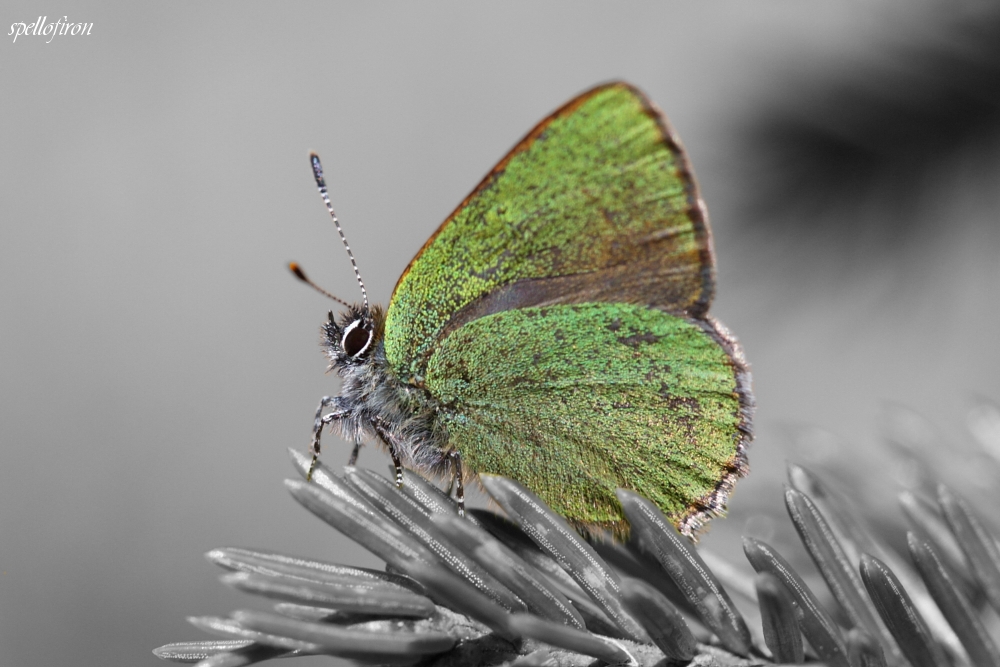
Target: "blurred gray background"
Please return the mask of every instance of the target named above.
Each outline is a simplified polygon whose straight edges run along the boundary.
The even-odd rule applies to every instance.
[[[623,78],[640,86],[664,109],[689,150],[713,219],[720,272],[715,314],[739,335],[753,368],[759,406],[751,476],[735,493],[730,520],[719,522],[704,542],[732,560],[740,558],[736,538],[744,530],[769,538],[782,520],[781,483],[787,458],[826,472],[877,513],[895,516],[894,494],[920,475],[901,452],[922,437],[936,470],[970,497],[995,501],[996,459],[965,428],[971,407],[987,426],[1000,391],[997,105],[984,82],[997,80],[996,15],[988,5],[909,2],[545,3],[119,3],[48,5],[7,0],[0,11],[0,27],[44,16],[95,23],[88,37],[4,37],[0,50],[0,378],[0,665],[154,665],[151,649],[167,642],[205,638],[183,619],[262,604],[224,587],[201,554],[215,546],[251,546],[378,568],[377,560],[300,509],[283,490],[282,479],[293,474],[285,448],[307,446],[315,402],[336,389],[316,342],[328,302],[291,278],[284,264],[295,259],[321,284],[348,300],[358,297],[350,268],[315,190],[306,158],[310,149],[322,155],[334,202],[373,298],[385,304],[405,264],[446,215],[525,132],[568,98],[604,80]],[[347,444],[328,439],[327,462],[347,461]],[[360,463],[383,471],[387,459],[368,448]],[[934,426],[934,432],[887,404],[912,408]]]

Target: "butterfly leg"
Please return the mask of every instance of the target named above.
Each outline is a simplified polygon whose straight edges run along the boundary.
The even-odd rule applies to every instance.
[[[465,516],[465,506],[464,489],[462,472],[461,457],[458,451],[452,451],[449,455],[453,467],[456,496],[459,516]]]
[[[373,421],[373,425],[379,436],[386,445],[392,460],[395,472],[395,479],[397,488],[403,487],[403,467],[397,451],[389,432],[387,425],[383,420],[376,417]]]
[[[311,481],[311,477],[317,465],[320,452],[320,440],[323,427],[347,416],[350,412],[340,407],[340,397],[335,397],[325,396],[321,400],[316,412],[313,430],[313,437],[311,445],[312,455],[312,460],[306,478],[307,481]],[[323,416],[323,411],[329,406],[334,406],[335,410]]]
[[[356,465],[362,443],[358,439],[354,444],[348,463],[349,466],[354,466]]]
[[[390,454],[394,466],[397,488],[401,488],[403,485],[403,468],[401,462],[395,449],[390,444],[389,449]]]

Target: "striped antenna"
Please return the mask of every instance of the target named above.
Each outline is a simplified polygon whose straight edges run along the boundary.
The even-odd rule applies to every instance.
[[[314,175],[319,192],[334,223],[346,250],[363,295],[364,304],[366,312],[370,310],[368,298],[366,290],[352,252],[331,203],[323,174],[323,170],[319,157],[316,153],[310,153],[310,159]]]

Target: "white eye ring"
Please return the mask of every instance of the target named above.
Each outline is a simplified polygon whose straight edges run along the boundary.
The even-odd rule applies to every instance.
[[[344,330],[341,342],[341,348],[347,354],[346,342],[347,344],[347,339],[351,332],[361,324],[361,320],[359,319],[350,323]],[[352,358],[356,358],[365,352],[371,344],[373,336],[371,331],[367,331],[368,336],[366,341],[362,348],[352,355],[348,354]]]

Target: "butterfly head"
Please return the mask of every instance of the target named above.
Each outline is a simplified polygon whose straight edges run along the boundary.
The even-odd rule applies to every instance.
[[[367,309],[362,306],[355,305],[342,312],[337,319],[330,310],[327,320],[323,325],[323,345],[333,366],[356,366],[368,362],[381,339],[383,316],[380,307]]]

